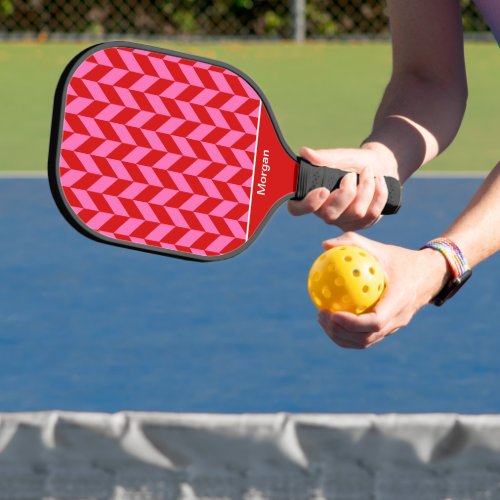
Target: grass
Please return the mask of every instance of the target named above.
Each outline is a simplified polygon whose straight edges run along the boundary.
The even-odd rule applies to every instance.
[[[244,43],[168,44],[170,48],[226,61],[238,67],[250,75],[266,93],[272,105],[286,140],[295,151],[302,145],[314,147],[356,147],[371,129],[371,121],[391,70],[390,44],[384,43],[311,43],[303,45],[277,43]],[[46,164],[53,93],[59,76],[67,62],[88,44],[66,43],[2,43],[0,47],[0,88],[2,93],[0,111],[0,171],[44,171]],[[500,126],[497,85],[500,80],[500,64],[498,60],[498,49],[494,43],[468,43],[466,49],[470,96],[467,113],[460,132],[452,146],[440,157],[427,166],[425,170],[489,170],[498,159],[497,137]]]

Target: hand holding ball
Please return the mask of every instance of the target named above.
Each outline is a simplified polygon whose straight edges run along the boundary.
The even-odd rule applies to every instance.
[[[368,312],[378,301],[385,287],[385,280],[383,270],[380,264],[370,253],[363,249],[355,246],[339,246],[328,250],[318,257],[313,264],[309,273],[308,284],[309,293],[314,304],[320,309],[324,309],[334,312],[346,311],[358,314]]]

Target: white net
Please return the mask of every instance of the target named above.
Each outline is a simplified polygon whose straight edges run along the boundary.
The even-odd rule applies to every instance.
[[[500,415],[472,416],[444,414],[402,415],[278,414],[258,415],[129,413],[107,414],[43,412],[42,413],[0,414],[0,500],[213,500],[217,499],[232,500],[490,500],[500,499]]]

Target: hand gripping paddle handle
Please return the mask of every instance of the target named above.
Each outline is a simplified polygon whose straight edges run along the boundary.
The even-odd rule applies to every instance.
[[[297,189],[294,200],[301,200],[312,190],[321,187],[325,187],[331,191],[338,188],[343,177],[350,172],[324,166],[315,166],[306,160],[299,157],[299,171],[298,176]],[[401,205],[402,189],[400,183],[395,177],[384,176],[388,190],[388,200],[382,212],[383,215],[395,214],[399,209]],[[359,175],[357,175],[357,182],[359,182]]]

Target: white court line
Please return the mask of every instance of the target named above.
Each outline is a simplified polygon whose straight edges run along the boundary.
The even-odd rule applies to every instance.
[[[417,172],[411,177],[416,178],[421,178],[425,179],[429,178],[436,179],[450,179],[457,178],[455,179],[474,178],[484,178],[488,175],[489,171],[424,171],[422,172]]]
[[[0,179],[32,179],[47,178],[47,173],[44,171],[0,171]]]

